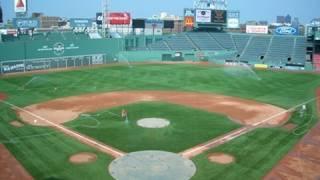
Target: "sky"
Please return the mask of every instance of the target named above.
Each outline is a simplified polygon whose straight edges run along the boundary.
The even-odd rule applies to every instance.
[[[313,18],[320,17],[320,0],[241,0],[228,0],[228,9],[233,10],[240,10],[241,22],[243,23],[249,20],[266,20],[270,22],[275,22],[277,15],[285,15],[289,14],[293,17],[299,17],[301,23],[309,23]],[[102,11],[102,0],[29,0],[29,12],[42,12],[46,15],[58,16],[70,18],[74,17],[93,18],[96,12]],[[110,11],[130,12],[134,18],[141,18],[150,17],[155,14],[160,14],[162,11],[181,16],[183,15],[183,8],[193,7],[193,0],[109,0],[110,4]],[[5,20],[10,19],[14,17],[13,6],[13,0],[0,0],[4,15]]]

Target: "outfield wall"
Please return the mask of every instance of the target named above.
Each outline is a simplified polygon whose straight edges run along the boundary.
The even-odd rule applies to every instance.
[[[39,40],[19,41],[0,43],[0,73],[23,72],[37,70],[42,70],[56,68],[66,68],[84,66],[109,63],[115,60],[119,52],[124,50],[124,39],[98,39],[94,40],[88,39],[84,39],[80,40],[68,40],[60,41],[62,40],[53,41]]]

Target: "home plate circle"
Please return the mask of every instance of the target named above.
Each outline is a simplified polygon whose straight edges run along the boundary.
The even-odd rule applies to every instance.
[[[143,118],[145,119],[141,119],[137,121],[138,126],[145,128],[162,128],[166,127],[170,125],[170,121],[166,120],[167,119],[157,118]]]
[[[159,151],[141,151],[128,154],[113,161],[109,166],[109,171],[112,177],[118,180],[145,180],[156,179],[163,180],[161,179],[172,180],[189,180],[194,175],[196,171],[196,167],[192,161],[188,159],[186,159],[179,155],[174,153]]]

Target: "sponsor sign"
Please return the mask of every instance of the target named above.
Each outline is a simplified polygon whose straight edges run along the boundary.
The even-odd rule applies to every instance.
[[[152,19],[147,19],[145,22],[145,28],[148,29],[163,29],[164,27],[164,21],[160,20]]]
[[[102,25],[103,21],[103,13],[96,13],[96,24],[98,25]]]
[[[227,21],[227,27],[231,29],[241,28],[240,27],[240,22],[238,18],[229,18]]]
[[[211,22],[217,24],[226,24],[227,22],[227,11],[223,10],[212,10],[211,15]]]
[[[27,9],[27,0],[14,0],[14,11],[17,13],[26,13]]]
[[[281,27],[277,27],[275,30],[275,34],[280,35],[296,35],[298,33],[297,29],[292,27],[287,26],[283,26]]]
[[[38,28],[40,27],[40,23],[38,19],[34,18],[14,18],[13,21],[14,28]]]
[[[185,16],[184,21],[184,26],[187,27],[194,27],[194,17],[192,16]]]
[[[108,20],[109,18],[109,24],[114,25],[129,25],[131,22],[131,17],[130,13],[124,12],[126,13],[118,12],[111,12],[113,13],[109,13]]]
[[[92,19],[82,18],[74,18],[70,19],[70,26],[72,27],[83,28],[87,27],[91,27],[93,22]]]
[[[60,42],[56,42],[58,43],[53,44],[53,46],[51,47],[47,45],[44,46],[36,50],[40,52],[47,51],[52,51],[54,55],[59,56],[61,56],[66,52],[64,51],[71,50],[79,49],[79,47],[72,43],[67,45],[67,47],[64,43]]]
[[[246,33],[253,34],[268,34],[268,26],[251,25],[250,25],[247,25],[246,28]]]
[[[211,10],[202,10],[198,9],[197,11],[196,9],[196,22],[201,23],[211,23]]]

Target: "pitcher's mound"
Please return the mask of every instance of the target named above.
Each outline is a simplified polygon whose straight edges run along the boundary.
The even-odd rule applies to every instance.
[[[210,161],[215,163],[222,164],[228,164],[233,163],[235,159],[234,158],[233,156],[227,154],[221,153],[213,153],[209,155],[208,158]]]
[[[137,121],[138,126],[145,128],[162,128],[166,127],[170,125],[170,122],[168,120],[160,118],[145,118]]]
[[[188,180],[196,173],[196,168],[194,164],[191,160],[181,157],[180,155],[168,152],[158,151],[142,151],[128,154],[113,161],[109,166],[109,171],[113,178],[120,180],[135,179],[144,180],[157,179],[179,180]]]
[[[85,164],[90,163],[96,161],[97,157],[96,154],[84,152],[80,153],[73,155],[69,158],[69,161],[74,164]]]

